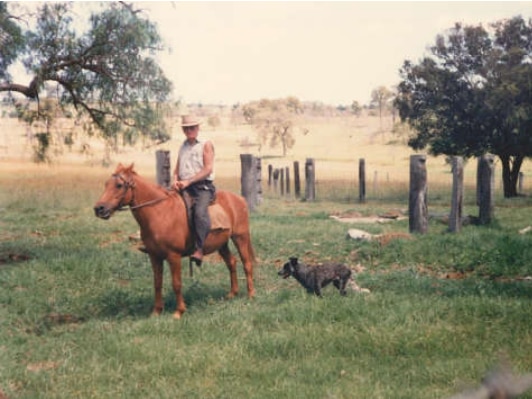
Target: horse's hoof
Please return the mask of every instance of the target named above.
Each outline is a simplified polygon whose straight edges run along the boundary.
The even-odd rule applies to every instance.
[[[175,313],[174,311],[173,317],[175,320],[179,320],[181,317],[181,312],[177,311]]]
[[[161,313],[161,312],[156,311],[152,311],[151,315],[149,316],[152,317],[159,317]]]

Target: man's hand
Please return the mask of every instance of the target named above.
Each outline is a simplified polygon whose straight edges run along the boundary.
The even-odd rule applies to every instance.
[[[183,190],[189,186],[191,185],[190,180],[176,180],[174,184],[174,188],[179,191]]]

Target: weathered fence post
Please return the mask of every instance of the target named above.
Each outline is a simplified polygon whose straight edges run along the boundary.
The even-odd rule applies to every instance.
[[[276,195],[278,192],[278,186],[279,174],[279,169],[275,168],[273,171],[273,181],[274,191]]]
[[[524,174],[523,172],[519,172],[518,179],[518,192],[519,194],[523,194],[524,178]]]
[[[486,154],[479,158],[477,182],[478,184],[477,191],[478,195],[479,217],[479,224],[489,224],[493,218],[494,208],[494,183],[493,179],[494,163],[494,156],[491,154]]]
[[[294,179],[295,197],[298,198],[299,198],[301,194],[300,176],[299,171],[299,163],[298,161],[294,161]]]
[[[460,231],[462,222],[463,198],[463,158],[455,155],[452,159],[453,183],[452,187],[451,210],[449,220],[449,231],[455,233]]]
[[[263,202],[262,201],[263,197],[262,184],[262,162],[260,157],[255,157],[256,163],[256,179],[257,199],[257,205],[258,205]]]
[[[305,194],[305,200],[310,201],[315,201],[315,166],[314,159],[307,157],[305,165],[305,177],[306,181]]]
[[[366,194],[366,186],[365,165],[365,161],[363,158],[359,159],[359,200],[360,204],[365,202]]]
[[[270,163],[268,166],[268,187],[270,188],[272,183],[272,179],[273,167]]]
[[[290,195],[290,178],[289,167],[285,167],[286,185],[286,194],[289,195]]]
[[[428,229],[427,187],[426,156],[424,155],[412,155],[410,158],[410,181],[409,204],[409,231],[412,233],[426,233]]]
[[[284,169],[282,168],[279,170],[280,174],[280,195],[283,196],[284,196],[285,191],[284,174]]]
[[[249,211],[254,211],[256,206],[258,203],[257,176],[257,158],[250,154],[240,154],[241,164],[241,191],[242,195],[246,200],[248,207]]]
[[[170,170],[171,166],[170,157],[170,151],[164,150],[156,150],[156,176],[157,184],[161,185],[161,186],[166,188],[170,188],[171,176]]]

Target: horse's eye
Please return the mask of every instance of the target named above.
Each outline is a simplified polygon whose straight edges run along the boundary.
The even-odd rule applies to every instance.
[[[117,183],[116,186],[117,189],[122,189],[123,188],[123,184],[121,183]]]

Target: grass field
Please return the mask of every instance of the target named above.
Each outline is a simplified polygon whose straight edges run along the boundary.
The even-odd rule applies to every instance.
[[[179,322],[171,318],[175,302],[165,270],[165,311],[160,318],[149,318],[153,303],[152,272],[146,255],[138,251],[129,237],[138,230],[129,212],[119,213],[107,222],[94,217],[92,207],[114,167],[102,168],[97,157],[86,159],[69,155],[53,165],[33,165],[11,147],[0,163],[0,397],[20,398],[444,398],[478,384],[487,371],[506,358],[518,374],[532,371],[532,235],[518,232],[531,224],[532,199],[525,197],[509,200],[496,197],[496,220],[489,226],[466,225],[460,234],[447,234],[447,226],[436,218],[430,220],[428,234],[385,242],[360,242],[346,239],[347,228],[355,227],[375,234],[408,233],[408,219],[381,224],[343,224],[328,217],[332,214],[377,215],[393,209],[407,209],[404,178],[394,177],[364,204],[359,204],[344,191],[350,180],[324,174],[317,176],[323,192],[338,191],[337,200],[324,196],[313,202],[302,202],[288,197],[280,198],[266,189],[263,202],[251,216],[252,239],[259,259],[254,271],[258,297],[248,301],[240,270],[242,296],[232,300],[223,299],[229,288],[229,276],[220,258],[211,254],[192,279],[184,274],[184,293],[188,310]],[[308,262],[332,260],[347,263],[358,271],[357,283],[372,292],[366,295],[351,291],[342,298],[332,287],[325,289],[322,300],[308,295],[292,280],[280,280],[276,270],[293,254]],[[350,155],[343,138],[321,137],[345,147],[336,151],[315,150],[317,162],[357,164],[360,152],[392,175],[394,164],[408,166],[408,151],[403,147],[372,143],[369,131]],[[239,191],[238,140],[246,134],[235,131],[232,138],[221,132],[205,132],[218,138],[219,186]],[[135,149],[116,155],[116,161],[137,163],[140,174],[154,176],[154,152]],[[441,188],[429,191],[429,210],[437,215],[448,212],[449,200],[445,192],[445,166],[435,159],[442,176]],[[308,150],[295,149],[288,159],[269,157],[283,163],[305,158]],[[466,202],[464,214],[478,213],[472,199]],[[332,152],[343,155],[334,160],[326,156]]]

